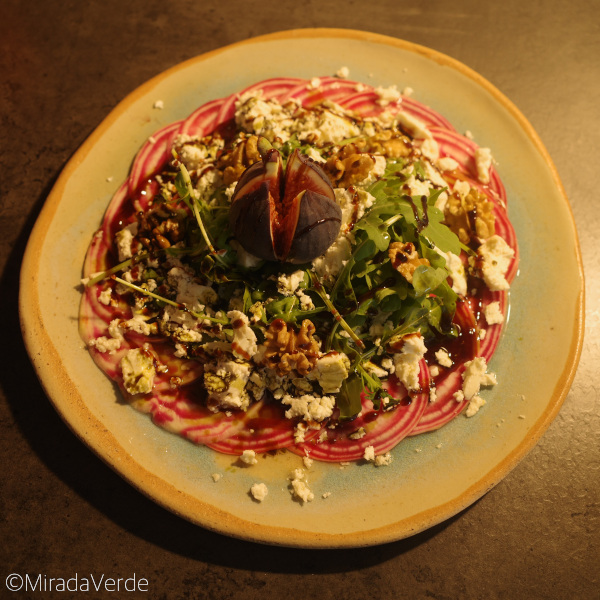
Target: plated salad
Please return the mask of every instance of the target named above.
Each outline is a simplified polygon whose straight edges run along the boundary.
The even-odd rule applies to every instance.
[[[165,429],[251,465],[257,454],[286,449],[309,461],[391,463],[391,451],[403,438],[437,429],[462,413],[471,417],[485,404],[483,388],[497,384],[487,365],[499,342],[508,307],[508,290],[518,268],[518,245],[507,214],[507,197],[489,151],[455,130],[445,118],[395,88],[375,88],[336,76],[311,79],[279,78],[260,82],[234,95],[209,102],[184,119],[161,129],[147,141],[134,160],[129,176],[112,199],[101,226],[93,238],[85,262],[79,331],[97,365],[120,387],[127,401]],[[292,492],[305,501],[311,499],[301,468],[292,480]],[[267,490],[258,483],[251,492],[256,500],[263,500]]]

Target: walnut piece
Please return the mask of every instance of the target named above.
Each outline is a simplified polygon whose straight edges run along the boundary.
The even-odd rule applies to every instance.
[[[449,198],[445,208],[445,221],[448,226],[459,238],[462,243],[467,244],[471,241],[472,237],[476,236],[482,239],[487,239],[495,234],[495,220],[493,203],[488,201],[486,196],[475,188],[471,188],[466,197],[462,198],[458,193],[452,194]]]
[[[277,371],[279,375],[286,375],[295,370],[299,374],[304,376],[312,370],[319,355],[319,344],[313,337],[315,330],[314,324],[308,319],[303,320],[299,332],[295,332],[293,326],[285,323],[282,319],[276,319],[270,325],[265,334],[266,339],[265,343],[266,349],[263,360],[263,364],[272,368]]]
[[[358,144],[350,143],[344,146],[338,153],[329,157],[326,164],[326,169],[334,186],[339,187],[348,187],[364,180],[375,165],[375,160],[370,154],[361,152]]]
[[[261,159],[257,146],[258,137],[253,135],[243,139],[229,152],[221,156],[216,166],[222,170],[225,185],[229,185],[239,180],[242,173],[250,166]]]
[[[430,264],[428,260],[424,258],[420,258],[414,246],[411,242],[392,242],[389,247],[388,254],[393,267],[410,283],[412,283],[414,271],[421,265],[429,266]]]
[[[182,240],[185,234],[185,228],[183,224],[181,215],[174,210],[165,205],[159,205],[158,208],[140,215],[138,236],[141,243],[147,248],[167,248]]]
[[[370,152],[378,153],[389,158],[397,158],[409,156],[412,150],[412,144],[410,139],[404,135],[398,132],[394,132],[390,130],[385,130],[376,134],[368,139],[369,149]]]

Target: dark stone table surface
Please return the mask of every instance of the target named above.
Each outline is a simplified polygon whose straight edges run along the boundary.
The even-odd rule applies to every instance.
[[[325,0],[243,2],[239,0],[103,0],[2,0],[0,7],[0,310],[2,325],[0,356],[0,597],[29,597],[23,593],[9,594],[4,580],[12,573],[68,578],[76,572],[117,577],[146,577],[149,591],[112,597],[237,599],[290,598],[348,599],[429,598],[439,599],[600,598],[600,394],[598,385],[600,320],[599,168],[600,160],[600,4],[599,0],[541,1],[430,0],[426,2]],[[586,335],[579,369],[561,412],[535,448],[498,486],[457,517],[409,539],[370,549],[311,551],[260,546],[210,533],[166,512],[126,483],[72,435],[50,405],[30,363],[20,335],[17,308],[20,264],[27,240],[46,197],[68,159],[105,116],[128,93],[153,76],[183,60],[256,35],[305,26],[361,29],[405,39],[444,52],[478,71],[509,97],[532,123],[553,158],[570,199],[578,229],[586,274]],[[31,597],[54,597],[52,593],[34,592]]]

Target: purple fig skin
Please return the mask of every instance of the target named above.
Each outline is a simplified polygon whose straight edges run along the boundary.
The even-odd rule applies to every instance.
[[[286,261],[298,264],[311,261],[324,253],[335,241],[340,231],[342,212],[340,207],[335,200],[306,189],[301,199],[298,220],[292,244]]]
[[[235,237],[246,251],[259,258],[270,261],[278,260],[274,255],[271,224],[271,214],[269,196],[269,185],[264,181],[253,191],[235,200],[230,207],[229,220],[231,229]]]

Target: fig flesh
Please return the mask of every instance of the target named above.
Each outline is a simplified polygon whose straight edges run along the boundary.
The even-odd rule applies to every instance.
[[[265,260],[298,263],[308,262],[323,254],[338,236],[341,224],[341,209],[335,199],[335,195],[328,177],[316,163],[296,150],[290,156],[285,173],[281,156],[275,148],[269,147],[261,139],[258,144],[262,160],[251,165],[241,176],[233,195],[229,218],[231,230],[238,241],[247,252]]]

